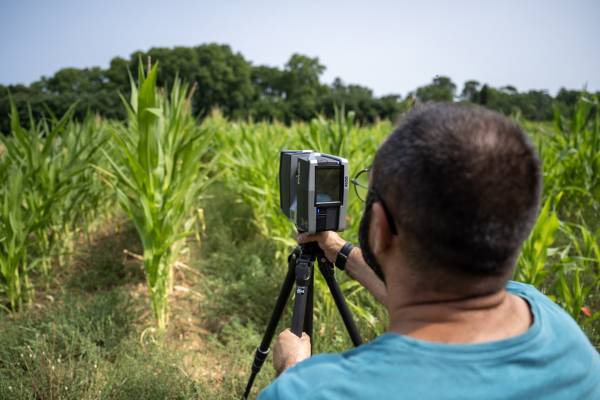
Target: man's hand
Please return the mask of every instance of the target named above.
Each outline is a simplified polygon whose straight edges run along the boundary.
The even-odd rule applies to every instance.
[[[298,362],[308,358],[311,356],[311,349],[310,338],[304,331],[301,338],[298,337],[288,329],[286,329],[279,335],[274,347],[273,358],[274,366],[278,375]]]
[[[346,242],[346,241],[339,236],[335,231],[323,231],[312,235],[304,234],[306,233],[299,234],[297,238],[298,243],[301,244],[312,242],[317,242],[319,246],[323,251],[326,257],[331,263],[335,263],[338,253],[342,248]]]
[[[356,280],[364,286],[381,304],[385,305],[387,293],[385,285],[365,262],[360,249],[355,246],[351,251],[346,262],[345,271],[351,278]],[[335,231],[324,231],[312,235],[304,234],[299,234],[297,238],[298,243],[302,244],[312,242],[317,242],[319,246],[323,251],[326,257],[334,265],[339,252],[346,242]]]

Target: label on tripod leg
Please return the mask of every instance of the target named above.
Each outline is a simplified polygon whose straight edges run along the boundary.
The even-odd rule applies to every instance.
[[[301,287],[298,287],[296,291],[297,294],[304,294],[305,292],[305,288]]]

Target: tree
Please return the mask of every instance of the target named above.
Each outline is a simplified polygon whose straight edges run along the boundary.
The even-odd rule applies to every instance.
[[[552,118],[553,110],[553,100],[546,90],[532,90],[517,96],[520,97],[518,105],[523,115],[526,119],[539,121],[544,120],[549,120]]]
[[[247,116],[254,94],[254,89],[251,82],[251,66],[240,53],[234,53],[228,45],[222,45],[211,43],[190,48],[178,47],[173,49],[163,48],[152,48],[147,52],[137,52],[131,55],[131,64],[136,71],[140,59],[145,63],[148,57],[154,60],[160,60],[162,70],[158,81],[159,85],[171,85],[177,74],[186,81],[197,83],[197,88],[193,100],[194,110],[199,116],[206,116],[214,107],[218,107],[226,116],[234,118]]]
[[[434,101],[453,101],[455,96],[456,89],[456,85],[452,82],[450,78],[443,76],[436,76],[433,80],[431,84],[421,87],[416,90],[416,96],[421,102]]]
[[[112,87],[119,91],[124,95],[128,95],[130,91],[129,73],[128,72],[131,68],[129,61],[123,58],[119,57],[114,57],[110,62],[109,68],[105,71],[105,75]],[[124,96],[127,98],[129,96]]]
[[[500,91],[503,93],[510,95],[516,95],[518,94],[518,90],[514,86],[510,85],[506,85],[502,87],[501,86]]]
[[[62,115],[73,102],[78,102],[74,118],[81,119],[90,111],[108,118],[122,120],[126,117],[118,93],[128,98],[131,90],[128,71],[137,72],[140,60],[145,64],[149,58],[160,62],[162,67],[157,81],[159,86],[172,86],[176,76],[197,86],[192,102],[195,117],[204,117],[217,106],[227,118],[252,118],[258,120],[278,120],[288,123],[294,120],[309,120],[319,113],[332,117],[336,107],[355,112],[357,121],[366,122],[387,118],[393,119],[412,104],[414,97],[420,101],[453,101],[456,97],[456,86],[448,76],[437,76],[428,84],[407,95],[403,102],[399,95],[392,94],[377,98],[369,87],[346,83],[337,77],[331,85],[322,84],[321,78],[325,68],[317,58],[294,53],[282,68],[262,65],[253,66],[239,53],[234,52],[229,46],[212,43],[191,47],[156,47],[144,52],[136,51],[128,58],[114,57],[107,68],[63,68],[50,77],[43,77],[29,85],[14,85],[0,86],[0,131],[8,133],[9,91],[24,124],[28,123],[29,108],[36,120],[49,112]],[[520,92],[512,85],[495,88],[469,79],[465,83],[458,99],[484,105],[505,114],[521,113],[525,118],[537,120],[550,120],[554,108],[568,112],[574,105],[581,92],[562,88],[554,99],[545,91]]]
[[[285,66],[283,73],[282,87],[284,91],[286,100],[291,117],[299,119],[307,120],[315,116],[317,112],[318,98],[327,91],[320,82],[320,77],[326,68],[320,63],[318,58],[313,58],[298,54],[293,54]]]
[[[105,70],[95,67],[87,69],[65,68],[60,70],[49,78],[43,78],[38,84],[41,92],[46,95],[44,100],[53,112],[59,115],[64,114],[73,103],[78,103],[75,112],[75,117],[82,120],[86,114],[91,111],[97,112],[110,118],[119,118],[125,115],[121,112],[116,111],[121,108],[116,88],[110,83]]]
[[[487,105],[489,97],[489,93],[490,89],[488,85],[486,84],[484,84],[480,92],[477,101],[478,99],[478,104],[485,105]]]
[[[284,85],[284,75],[283,71],[275,67],[263,66],[252,67],[251,79],[254,89],[254,98],[250,113],[253,118],[259,120],[278,120],[283,121],[289,119],[289,112],[286,101],[286,95]]]
[[[480,83],[475,80],[469,80],[464,83],[463,89],[460,96],[463,101],[468,101],[474,103],[478,103],[479,97],[479,93]]]
[[[240,53],[234,53],[228,45],[209,44],[195,47],[194,50],[197,56],[198,64],[198,69],[193,81],[197,83],[198,89],[194,99],[196,111],[203,115],[216,105],[222,110],[227,117],[240,117],[245,116],[250,107],[254,92],[251,81],[251,66]]]
[[[375,102],[375,107],[377,114],[380,119],[388,119],[393,121],[398,118],[400,113],[408,110],[412,102],[408,101],[401,102],[401,95],[387,95],[377,98]]]
[[[574,108],[582,92],[577,90],[570,90],[563,87],[559,91],[556,96],[555,101],[556,106],[560,110],[562,114],[566,114]]]
[[[29,118],[28,114],[30,109],[33,116],[36,120],[40,118],[44,111],[44,105],[48,95],[42,92],[39,84],[34,83],[30,86],[20,85],[9,85],[0,91],[0,132],[6,133],[10,133],[10,97],[17,108],[17,112],[24,127],[29,128]]]
[[[322,98],[320,110],[327,116],[334,116],[336,107],[338,109],[342,108],[346,111],[354,111],[356,115],[356,120],[363,122],[372,122],[376,120],[378,116],[375,98],[373,96],[373,91],[365,86],[355,85],[345,85],[341,78],[336,78],[328,89],[327,93]]]

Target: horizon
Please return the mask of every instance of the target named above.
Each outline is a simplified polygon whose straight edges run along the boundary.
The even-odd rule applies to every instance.
[[[254,65],[267,65],[281,68],[293,53],[299,53],[318,58],[326,68],[321,80],[329,85],[337,76],[347,83],[358,84],[372,89],[375,95],[398,94],[402,96],[430,82],[436,76],[449,76],[461,91],[466,80],[475,80],[494,87],[513,86],[519,91],[544,90],[553,95],[561,88],[600,91],[600,53],[595,38],[600,37],[600,26],[594,22],[595,15],[600,15],[600,2],[579,0],[576,5],[568,2],[531,0],[523,4],[514,0],[492,5],[463,0],[452,4],[433,0],[421,3],[378,1],[368,7],[346,2],[315,3],[285,5],[270,1],[248,4],[238,1],[215,5],[212,1],[193,2],[180,0],[167,5],[156,1],[131,1],[124,4],[115,1],[79,3],[63,0],[52,3],[34,5],[31,1],[0,5],[0,11],[9,22],[0,26],[0,35],[16,38],[0,45],[0,85],[30,84],[63,68],[107,68],[112,57],[128,58],[133,52],[158,47],[194,46],[212,42],[228,45]],[[398,42],[389,40],[397,37],[408,39]],[[39,41],[43,34],[49,44]]]

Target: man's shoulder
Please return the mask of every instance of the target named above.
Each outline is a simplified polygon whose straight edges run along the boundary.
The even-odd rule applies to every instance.
[[[310,394],[321,393],[322,385],[337,385],[337,381],[343,381],[346,379],[345,358],[344,354],[319,354],[311,357],[295,365],[287,370],[282,374],[260,394],[259,400],[265,400],[285,398],[301,398],[305,399],[312,398]]]
[[[281,375],[261,393],[259,400],[296,398],[311,399],[327,399],[342,398],[339,393],[343,393],[343,388],[351,387],[360,375],[363,379],[366,372],[370,367],[377,367],[378,360],[382,354],[390,352],[390,335],[383,335],[366,344],[339,354],[332,354],[328,353],[316,355],[295,365]]]
[[[506,288],[508,292],[516,294],[524,294],[530,296],[544,298],[548,298],[544,294],[539,291],[535,286],[525,283],[511,280],[506,283]]]
[[[507,291],[525,298],[528,302],[534,316],[533,326],[529,329],[536,335],[530,335],[536,351],[527,354],[536,354],[541,353],[546,359],[552,357],[560,359],[563,366],[572,363],[577,363],[586,359],[590,367],[600,371],[600,357],[587,337],[575,320],[568,312],[550,298],[531,285],[517,282],[510,281],[507,286]]]
[[[506,288],[508,292],[519,296],[526,299],[535,315],[536,311],[542,314],[536,316],[547,320],[550,319],[549,323],[553,322],[575,330],[580,330],[580,328],[568,313],[562,307],[557,304],[549,297],[532,285],[514,281],[508,281]]]

